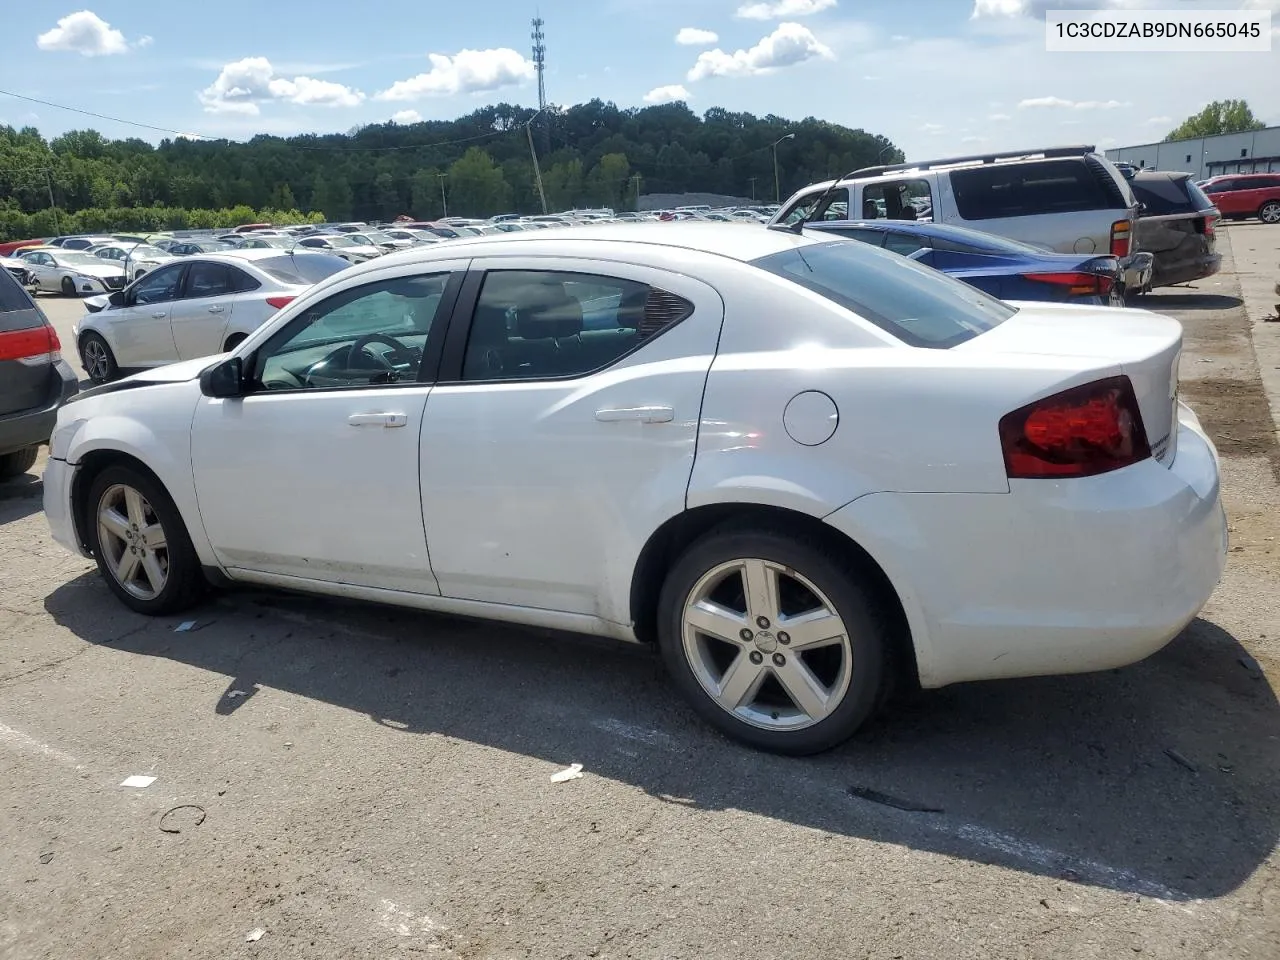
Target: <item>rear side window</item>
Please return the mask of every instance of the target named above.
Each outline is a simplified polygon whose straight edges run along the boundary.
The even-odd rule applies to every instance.
[[[958,211],[965,220],[972,221],[1114,208],[1117,204],[1107,188],[1082,160],[1053,160],[1033,163],[994,164],[954,170],[949,173]]]
[[[1189,178],[1177,178],[1164,176],[1136,177],[1130,184],[1136,197],[1145,206],[1140,215],[1149,216],[1160,216],[1183,213],[1191,213],[1201,208],[1213,206]]]
[[[254,261],[256,266],[284,283],[306,285],[316,283],[350,266],[349,262],[336,255],[325,253],[304,252],[296,254],[283,254]]]
[[[864,244],[837,241],[798,247],[752,261],[755,266],[792,281],[842,306],[912,346],[931,348],[948,348],[964,342],[1000,324],[1015,313],[1014,309],[972,287],[924,265]]]
[[[20,285],[7,270],[0,268],[0,331],[19,329],[25,329],[30,326],[38,326],[41,322],[40,315],[36,312],[34,303]],[[18,311],[31,311],[30,315],[23,317],[14,317],[13,314]]]

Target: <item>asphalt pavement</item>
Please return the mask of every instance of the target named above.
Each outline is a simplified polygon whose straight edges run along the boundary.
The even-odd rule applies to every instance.
[[[1186,329],[1181,388],[1218,441],[1233,541],[1226,577],[1201,617],[1164,651],[1133,667],[1094,675],[961,685],[906,698],[840,750],[799,761],[752,753],[707,730],[673,693],[655,656],[640,648],[425,614],[256,591],[223,594],[187,616],[148,620],[122,608],[87,562],[53,545],[41,514],[38,472],[0,487],[0,958],[212,957],[758,958],[1268,958],[1280,957],[1280,553],[1280,460],[1262,358],[1280,341],[1250,278],[1248,314],[1230,253],[1240,247],[1247,278],[1280,266],[1280,230],[1240,223],[1225,231],[1222,275],[1144,298],[1143,306],[1179,317]],[[79,302],[41,297],[69,354]],[[581,762],[583,776],[556,784],[552,774]]]

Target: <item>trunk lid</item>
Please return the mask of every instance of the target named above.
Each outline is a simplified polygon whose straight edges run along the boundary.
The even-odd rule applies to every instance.
[[[1175,455],[1178,365],[1182,344],[1182,326],[1177,320],[1145,310],[1042,303],[1013,303],[1019,312],[991,330],[951,349],[960,352],[991,352],[1080,358],[1093,366],[1114,365],[1131,380],[1147,435],[1154,459],[1168,466]]]

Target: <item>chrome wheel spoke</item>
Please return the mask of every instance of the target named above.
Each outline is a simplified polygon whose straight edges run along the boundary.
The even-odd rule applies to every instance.
[[[750,618],[766,617],[770,622],[776,621],[780,612],[778,572],[774,567],[759,559],[750,559],[743,562],[742,574],[744,591],[747,602],[747,611]]]
[[[115,567],[115,574],[119,583],[123,586],[129,587],[139,567],[138,557],[136,553],[126,547]]]
[[[103,507],[99,514],[99,522],[110,534],[120,539],[125,539],[129,530],[129,520],[113,507]]]
[[[142,558],[142,569],[152,591],[157,594],[163,589],[166,577],[165,573],[158,559],[153,552],[149,551]]]
[[[801,712],[814,721],[821,720],[829,713],[831,706],[831,696],[799,657],[787,657],[784,665],[774,668],[774,672],[783,688]]]
[[[726,670],[721,679],[716,697],[726,709],[733,711],[754,699],[767,674],[765,668],[752,662],[745,650],[740,652]]]
[[[745,617],[708,599],[703,599],[691,606],[686,612],[686,621],[694,630],[714,638],[736,644],[741,643],[741,631],[748,626]]]
[[[141,530],[145,524],[145,503],[140,493],[131,487],[124,487],[124,497],[129,521],[135,530]]]
[[[841,643],[844,638],[845,628],[842,619],[825,608],[818,608],[795,617],[784,617],[778,624],[778,632],[788,634],[790,648],[793,652]]]
[[[141,538],[144,545],[150,550],[166,549],[167,545],[167,539],[163,528],[159,523],[154,523],[147,526],[141,530]]]

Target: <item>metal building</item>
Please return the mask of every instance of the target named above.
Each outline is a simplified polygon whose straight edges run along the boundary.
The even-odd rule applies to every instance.
[[[1105,150],[1108,159],[1130,163],[1138,168],[1192,172],[1197,180],[1228,173],[1280,172],[1280,125],[1256,131],[1176,141],[1152,143]]]

